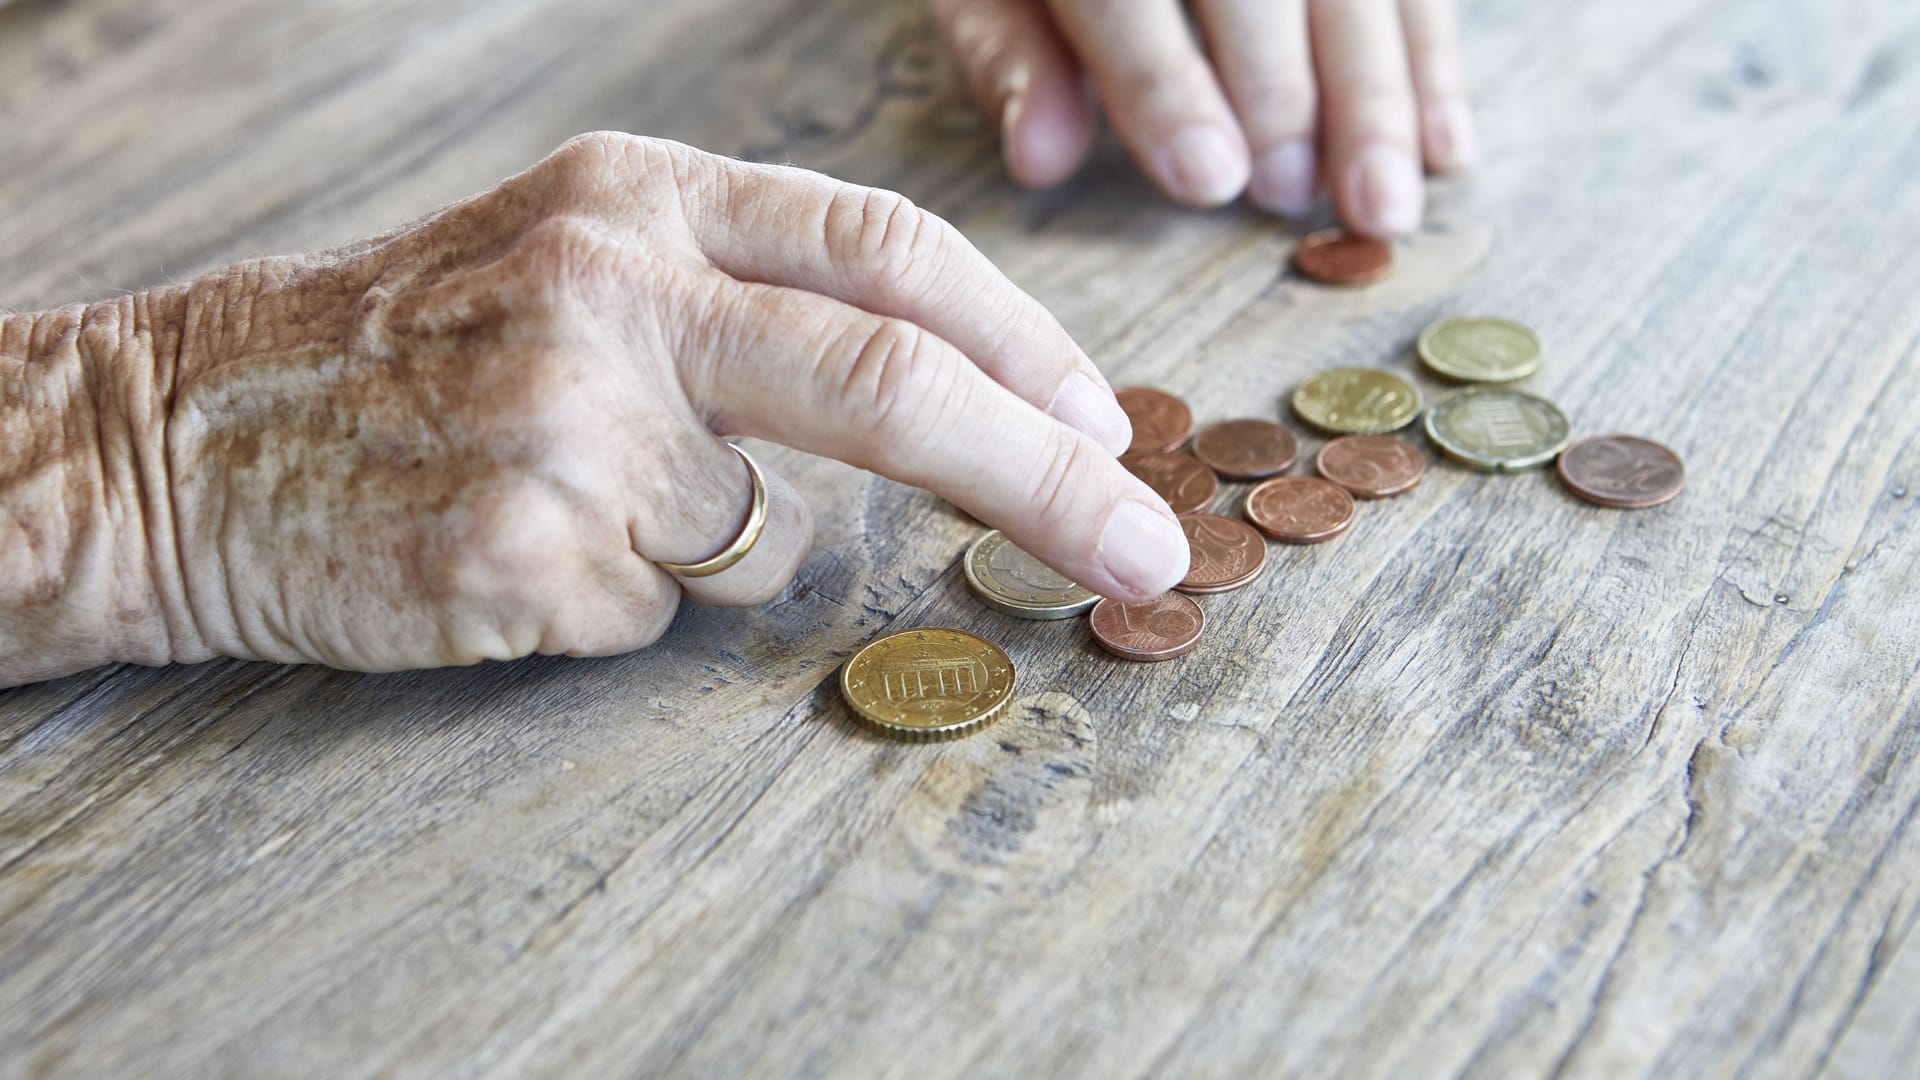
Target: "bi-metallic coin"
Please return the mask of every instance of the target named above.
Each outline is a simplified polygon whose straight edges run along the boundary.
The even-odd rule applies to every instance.
[[[979,599],[993,609],[1015,617],[1036,620],[1053,620],[1071,617],[1088,611],[1100,598],[1061,575],[1010,541],[996,529],[981,536],[969,548],[962,562],[967,582]]]

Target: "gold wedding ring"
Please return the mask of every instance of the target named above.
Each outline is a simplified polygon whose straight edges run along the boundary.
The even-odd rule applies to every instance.
[[[737,537],[721,551],[710,558],[689,564],[679,564],[656,560],[658,566],[677,577],[686,578],[699,578],[715,575],[735,565],[749,553],[761,535],[767,516],[767,492],[763,475],[755,460],[736,444],[727,443],[746,464],[752,483],[752,504],[745,523]]]

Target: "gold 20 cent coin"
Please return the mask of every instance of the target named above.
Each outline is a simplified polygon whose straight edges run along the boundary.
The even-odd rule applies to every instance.
[[[972,634],[945,628],[921,628],[891,634],[866,645],[843,665],[840,680],[842,695],[858,719],[876,732],[907,741],[926,742],[956,739],[980,730],[995,722],[1013,697],[1015,675],[1011,661],[1000,648]]]
[[[1504,383],[1523,379],[1539,370],[1543,351],[1541,340],[1533,330],[1514,322],[1495,318],[1447,318],[1434,323],[1421,332],[1415,349],[1423,362],[1433,371],[1450,379],[1465,382]]]
[[[1326,434],[1387,434],[1405,427],[1418,415],[1420,406],[1419,392],[1404,378],[1382,369],[1349,367],[1331,369],[1312,376],[1299,386],[1292,398],[1293,410],[1307,423]]]

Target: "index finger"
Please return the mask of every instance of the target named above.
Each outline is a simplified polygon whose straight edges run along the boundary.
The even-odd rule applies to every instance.
[[[908,320],[952,343],[986,374],[1019,397],[1081,431],[1115,454],[1126,450],[1132,430],[1099,369],[1044,306],[1016,286],[950,224],[894,192],[850,184],[798,168],[754,165],[678,147],[671,151],[684,157],[681,201],[696,244],[712,265],[739,280],[814,291],[873,313]]]
[[[1189,554],[1187,540],[1168,505],[1088,437],[1057,422],[988,377],[953,345],[914,323],[866,312],[819,295],[787,288],[729,282],[698,293],[673,318],[683,326],[680,360],[694,404],[722,431],[751,435],[841,460],[941,494],[1066,576],[1097,593],[1133,600],[1155,597],[1185,577]]]

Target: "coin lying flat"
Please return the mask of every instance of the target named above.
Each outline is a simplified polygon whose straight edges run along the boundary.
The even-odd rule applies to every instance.
[[[1136,603],[1126,603],[1109,598],[1101,600],[1092,610],[1089,621],[1096,640],[1109,652],[1124,659],[1147,662],[1168,660],[1188,652],[1198,645],[1205,627],[1204,613],[1194,601],[1178,593],[1171,592],[1150,600]]]
[[[1569,444],[1571,423],[1557,406],[1543,398],[1513,389],[1486,387],[1463,391],[1441,400],[1428,411],[1425,423],[1427,435],[1450,457],[1472,467],[1488,471],[1518,472],[1547,464]]]
[[[1386,434],[1404,427],[1419,414],[1420,400],[1417,390],[1406,379],[1387,371],[1371,368],[1335,368],[1312,376],[1297,388],[1292,398],[1292,406],[1302,420],[1328,434]]]
[[[1576,496],[1607,507],[1638,509],[1652,507],[1669,501],[1681,492],[1684,482],[1684,467],[1678,455],[1659,443],[1633,436],[1616,434],[1585,438],[1568,446],[1560,455],[1557,469],[1562,481]]]
[[[1119,460],[1122,465],[1150,487],[1168,503],[1176,515],[1197,512],[1209,506],[1218,492],[1219,482],[1213,471],[1191,456],[1180,452],[1142,452],[1123,455]]]
[[[1380,435],[1351,435],[1333,439],[1324,446],[1316,457],[1316,469],[1322,476],[1360,498],[1381,498],[1402,493],[1419,484],[1424,475],[1425,463],[1423,455],[1410,444],[1394,436]]]
[[[841,693],[857,717],[871,728],[894,738],[922,742],[960,738],[995,722],[1012,698],[1015,674],[1011,661],[999,647],[963,631],[924,627],[888,635],[865,646],[842,666]]]
[[[1314,232],[1302,239],[1295,253],[1295,263],[1303,275],[1319,283],[1340,286],[1357,286],[1375,283],[1386,278],[1392,270],[1392,250],[1385,242],[1336,229]]]
[[[1185,443],[1191,432],[1192,424],[1191,410],[1182,400],[1164,392],[1144,387],[1126,387],[1115,390],[1115,397],[1132,424],[1133,436],[1128,452],[1169,451],[1177,449]]]
[[[1266,545],[1260,534],[1245,524],[1229,518],[1206,514],[1192,514],[1179,519],[1190,545],[1191,559],[1189,573],[1175,588],[1184,593],[1212,593],[1228,591],[1246,585],[1258,577],[1266,561]]]
[[[1100,598],[1056,572],[1008,540],[999,530],[992,530],[973,542],[963,559],[963,568],[968,584],[979,599],[993,609],[1015,617],[1037,620],[1051,620],[1071,617],[1089,610]]]
[[[1293,434],[1279,424],[1261,419],[1241,419],[1216,423],[1202,429],[1193,436],[1192,454],[1221,477],[1236,480],[1260,479],[1283,472],[1292,465],[1298,450]]]
[[[1448,318],[1436,322],[1426,328],[1418,338],[1416,350],[1423,362],[1433,371],[1447,378],[1467,382],[1504,383],[1526,378],[1539,370],[1544,348],[1537,333],[1513,321],[1493,318]]]
[[[1249,492],[1245,506],[1246,516],[1262,533],[1278,541],[1296,544],[1320,543],[1340,535],[1350,526],[1355,510],[1354,500],[1346,490],[1326,480],[1309,477],[1279,477],[1264,482]]]

